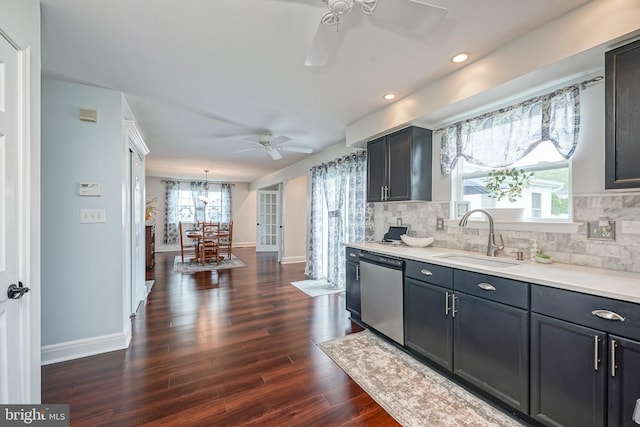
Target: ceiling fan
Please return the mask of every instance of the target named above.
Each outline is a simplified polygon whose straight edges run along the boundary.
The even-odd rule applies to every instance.
[[[241,151],[248,151],[262,148],[270,155],[273,160],[278,160],[282,159],[281,151],[285,151],[309,154],[313,152],[312,148],[305,147],[284,145],[292,140],[290,137],[282,135],[275,137],[273,135],[270,131],[264,131],[259,136],[257,141],[247,139],[232,137],[228,139],[252,144],[256,147]]]
[[[328,6],[329,11],[321,18],[319,26],[311,45],[305,61],[305,66],[321,66],[326,64],[333,53],[337,50],[340,40],[341,29],[346,22],[345,18],[352,10],[355,5],[359,5],[362,13],[371,17],[378,25],[387,26],[394,30],[408,32],[414,35],[424,35],[431,30],[443,19],[447,12],[446,8],[434,5],[417,0],[320,0]]]

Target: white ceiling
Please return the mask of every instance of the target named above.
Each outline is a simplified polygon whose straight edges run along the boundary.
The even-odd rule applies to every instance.
[[[336,55],[324,67],[304,67],[305,55],[327,6],[320,0],[109,0],[42,0],[42,68],[45,76],[117,90],[124,92],[151,152],[147,158],[147,176],[201,178],[209,168],[209,179],[249,182],[305,158],[305,154],[283,152],[283,159],[274,162],[264,150],[245,151],[253,145],[227,139],[231,135],[256,135],[265,130],[292,138],[291,145],[312,147],[316,152],[345,139],[345,128],[351,123],[389,104],[381,96],[390,91],[402,97],[462,67],[449,62],[453,53],[471,51],[473,61],[589,0],[429,0],[433,4],[448,8],[447,16],[431,33],[421,39],[381,28],[354,7],[342,31],[342,42]],[[411,0],[378,0],[402,3]]]

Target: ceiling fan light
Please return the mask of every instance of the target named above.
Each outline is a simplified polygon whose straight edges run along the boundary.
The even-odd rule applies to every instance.
[[[363,0],[361,4],[361,8],[364,14],[368,15],[372,15],[375,10],[377,6],[378,0]]]
[[[338,15],[342,15],[348,13],[352,9],[353,5],[353,0],[328,0],[328,6],[331,11],[332,12]]]
[[[462,52],[458,53],[451,58],[451,61],[455,63],[460,63],[464,62],[470,57],[470,53],[466,52]]]

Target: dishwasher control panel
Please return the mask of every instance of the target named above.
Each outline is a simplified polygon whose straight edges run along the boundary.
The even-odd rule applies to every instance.
[[[387,266],[394,268],[401,269],[404,264],[404,260],[392,257],[384,256],[363,251],[360,254],[360,259]]]

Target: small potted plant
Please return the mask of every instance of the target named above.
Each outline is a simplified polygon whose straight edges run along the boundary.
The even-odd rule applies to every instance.
[[[511,203],[516,202],[523,194],[523,190],[528,187],[534,174],[533,172],[528,172],[523,169],[517,168],[503,168],[490,171],[484,181],[485,187],[488,191],[488,196],[499,201],[505,198]],[[524,208],[498,208],[502,212],[506,214],[503,218],[498,218],[505,220],[517,220],[521,219],[524,212]]]

